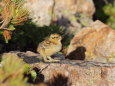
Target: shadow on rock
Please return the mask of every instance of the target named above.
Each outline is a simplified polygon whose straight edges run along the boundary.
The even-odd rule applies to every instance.
[[[48,83],[47,81],[48,85],[49,86],[71,86],[69,85],[68,84],[68,77],[65,76],[61,74],[57,74],[59,75],[53,77]]]
[[[84,60],[85,58],[85,56],[86,48],[82,46],[78,47],[77,46],[76,50],[75,50],[69,54],[69,55],[65,57],[66,59],[77,60]]]
[[[44,81],[44,75],[38,72],[41,70],[36,67],[33,67],[35,68],[31,69],[35,71],[37,75],[35,80],[33,82],[33,79],[30,73],[28,74],[23,74],[25,75],[23,76],[28,78],[27,82],[33,84],[37,84],[45,82]]]
[[[39,59],[38,56],[27,56],[27,55],[23,53],[19,53],[17,54],[21,59],[22,57],[23,61],[29,64],[37,63],[41,61],[40,57]]]

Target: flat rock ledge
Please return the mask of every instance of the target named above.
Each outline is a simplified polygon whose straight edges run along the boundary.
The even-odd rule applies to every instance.
[[[42,82],[44,82],[48,84],[48,86],[115,86],[115,63],[106,63],[96,62],[88,61],[72,60],[61,60],[60,62],[54,63],[45,63],[39,60],[41,59],[37,58],[41,55],[33,53],[29,54],[26,52],[27,53],[21,52],[16,53],[12,52],[9,52],[11,53],[6,53],[3,55],[16,55],[21,58],[27,63],[31,65],[31,68],[37,68],[41,70],[39,72],[41,76],[42,74],[41,81]]]

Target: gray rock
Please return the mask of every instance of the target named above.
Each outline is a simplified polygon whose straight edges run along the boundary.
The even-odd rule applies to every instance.
[[[95,8],[92,0],[24,0],[26,1],[25,5],[28,9],[29,10],[31,15],[30,16],[35,24],[39,26],[48,26],[54,22],[55,23],[58,25],[62,26],[63,28],[63,30],[67,30],[66,33],[74,34],[80,30],[83,26],[85,26],[89,25],[92,21],[92,17],[95,11]]]

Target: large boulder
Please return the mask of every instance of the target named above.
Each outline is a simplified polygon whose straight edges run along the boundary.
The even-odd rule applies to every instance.
[[[73,39],[72,39],[70,44],[67,50],[67,58],[71,59],[75,59],[84,60],[93,61],[108,62],[115,61],[115,30],[112,29],[112,28],[97,20],[97,21],[93,23],[88,27],[82,29],[79,33],[75,35]]]
[[[19,58],[23,59],[23,61],[31,66],[30,70],[35,70],[37,76],[34,82],[36,85],[37,86],[39,85],[36,84],[42,83],[48,84],[46,85],[49,86],[115,86],[115,63],[104,63],[88,61],[69,60],[63,60],[59,62],[55,63],[46,63],[42,62],[39,58],[41,58],[40,55],[29,51],[25,52],[21,52],[13,51],[11,52],[2,54],[2,58],[8,58],[13,57],[17,58],[13,60],[15,60]],[[4,66],[4,64],[6,63],[2,62],[0,64],[0,67]],[[33,81],[29,76],[28,79]],[[44,86],[45,85],[41,85],[39,86]],[[2,63],[2,66],[1,64]]]
[[[39,26],[48,25],[50,25],[52,18],[51,14],[53,9],[54,1],[52,0],[25,0],[25,5],[29,11],[30,13],[30,17],[31,17],[33,22]]]
[[[72,15],[75,15],[77,13],[83,13],[90,16],[91,18],[95,11],[95,8],[92,0],[55,0],[54,13],[55,17],[57,18],[62,17],[62,16],[67,18],[68,17],[72,17]]]
[[[58,63],[44,64],[45,63],[32,64],[33,69],[34,68],[37,68],[42,70],[41,74],[44,76],[43,81],[47,83],[48,85],[49,86],[115,86],[115,64],[112,64],[108,63],[110,64],[105,63],[107,64],[92,62],[76,61],[66,61]]]
[[[67,33],[72,34],[76,34],[74,33],[79,32],[82,27],[82,26],[86,26],[90,24],[92,21],[92,17],[95,11],[95,8],[92,0],[55,0],[54,12],[53,21],[56,21],[57,24],[61,26],[63,26],[63,28],[68,29],[67,32]]]
[[[70,29],[66,32],[73,34],[74,34],[80,30],[82,26],[86,26],[90,24],[92,21],[92,17],[95,11],[95,8],[92,0],[25,0],[25,5],[28,9],[29,10],[31,15],[29,16],[32,18],[33,22],[39,26],[48,26],[53,23],[54,25],[54,23],[63,27],[64,31],[66,29]]]

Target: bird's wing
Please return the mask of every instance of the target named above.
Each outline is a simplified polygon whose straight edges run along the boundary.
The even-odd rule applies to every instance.
[[[50,48],[51,46],[51,42],[48,40],[46,40],[42,42],[39,44],[39,47],[46,49]]]

